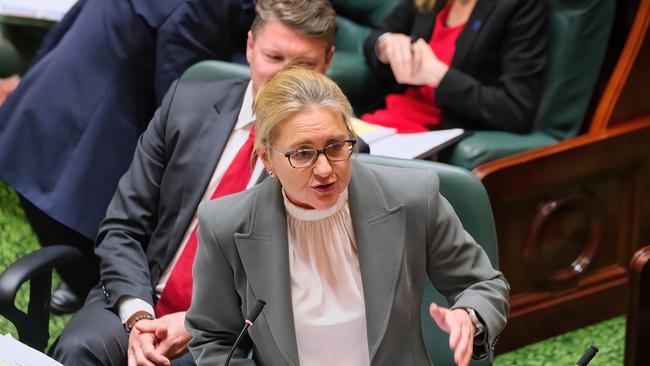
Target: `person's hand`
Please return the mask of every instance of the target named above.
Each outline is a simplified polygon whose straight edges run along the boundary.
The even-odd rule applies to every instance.
[[[2,105],[10,93],[11,94],[15,90],[18,85],[20,81],[20,76],[14,75],[7,78],[0,78],[0,105]]]
[[[411,78],[407,81],[412,85],[427,85],[436,88],[445,75],[449,68],[450,67],[437,58],[430,46],[427,42],[420,38],[416,42],[412,44],[413,62],[413,68]]]
[[[465,366],[469,364],[473,351],[473,342],[475,330],[468,313],[465,309],[449,309],[437,306],[435,303],[431,303],[429,309],[430,314],[433,319],[440,328],[449,334],[449,345],[454,354],[454,360],[458,366]]]
[[[401,84],[406,84],[411,78],[413,66],[412,62],[413,58],[411,46],[411,39],[409,35],[395,33],[385,35],[377,45],[377,56],[380,61],[386,64],[389,64],[396,80]]]
[[[153,334],[157,340],[155,351],[159,354],[165,356],[167,360],[175,358],[188,351],[188,345],[191,339],[191,335],[184,327],[185,311],[169,314],[155,320],[143,320],[136,323],[134,328],[141,332]]]
[[[134,326],[129,336],[128,349],[127,353],[128,359],[128,366],[168,366],[171,364],[169,359],[155,349],[158,340],[153,332],[142,332],[135,326]],[[142,320],[136,324],[143,322],[146,320]]]

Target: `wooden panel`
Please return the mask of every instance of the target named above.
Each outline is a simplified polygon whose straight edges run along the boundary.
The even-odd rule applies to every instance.
[[[647,365],[647,355],[645,349],[650,343],[650,246],[646,246],[637,252],[632,259],[630,265],[630,304],[627,319],[625,354],[625,366],[638,366]]]
[[[607,131],[583,136],[553,146],[481,166],[474,171],[485,184],[493,206],[498,235],[501,268],[511,285],[511,312],[508,325],[497,350],[503,352],[625,312],[627,305],[627,264],[641,242],[650,242],[647,226],[650,216],[646,206],[650,188],[650,155],[647,150],[650,139],[650,116]]]
[[[647,35],[650,24],[650,0],[641,0],[628,38],[623,50],[597,108],[589,129],[589,133],[602,131],[610,127],[616,126],[633,119],[641,117],[650,113],[650,95],[647,90],[650,83],[650,39]]]

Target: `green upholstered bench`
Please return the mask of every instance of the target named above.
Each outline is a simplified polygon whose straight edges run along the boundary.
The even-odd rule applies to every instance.
[[[499,131],[477,131],[457,144],[450,153],[448,160],[451,164],[471,169],[483,163],[514,154],[543,147],[576,136],[584,124],[585,118],[607,49],[609,38],[616,12],[616,2],[595,0],[550,0],[551,5],[550,26],[550,43],[548,63],[545,77],[544,90],[532,133],[523,135]]]

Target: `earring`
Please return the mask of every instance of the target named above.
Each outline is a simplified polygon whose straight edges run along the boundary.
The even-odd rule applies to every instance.
[[[270,177],[274,177],[274,172],[273,171],[269,171],[267,172]]]

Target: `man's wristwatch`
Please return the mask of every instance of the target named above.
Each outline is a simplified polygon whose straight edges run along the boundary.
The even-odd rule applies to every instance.
[[[155,319],[154,315],[153,315],[146,311],[137,311],[129,317],[125,324],[124,324],[127,335],[130,335],[130,333],[136,323],[141,320],[153,320]]]

